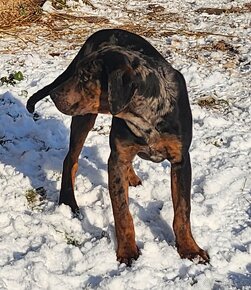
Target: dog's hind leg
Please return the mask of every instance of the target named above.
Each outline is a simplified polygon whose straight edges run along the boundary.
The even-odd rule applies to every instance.
[[[177,75],[179,83],[180,96],[178,100],[178,123],[180,126],[180,131],[177,135],[181,135],[181,146],[178,146],[179,150],[173,150],[177,153],[181,149],[182,161],[179,163],[175,163],[175,158],[171,160],[171,184],[174,215],[173,227],[176,238],[176,243],[178,252],[182,258],[187,258],[191,260],[196,260],[201,263],[205,263],[209,262],[209,257],[206,251],[205,251],[198,246],[193,237],[191,230],[190,216],[191,208],[191,166],[189,150],[192,137],[192,117],[184,78],[181,74],[177,72]]]
[[[142,185],[142,181],[141,180],[136,174],[133,168],[132,164],[131,164],[128,169],[128,173],[129,185],[132,186],[136,187],[137,186]]]
[[[77,171],[78,167],[78,158],[82,149],[84,143],[89,132],[93,128],[97,115],[98,114],[87,114],[83,116],[76,116],[72,118],[69,150],[65,158],[63,165],[63,169],[61,187],[60,195],[59,200],[59,204],[63,203],[70,206],[73,212],[77,212],[78,208],[74,194],[74,187],[75,175]]]
[[[198,259],[198,263],[204,263],[209,262],[209,257],[206,251],[205,251],[199,247],[192,236],[190,220],[190,216],[191,206],[190,201],[191,179],[191,170],[190,157],[188,152],[187,155],[183,157],[183,163],[178,165],[172,164],[171,169],[171,180],[172,196],[174,211],[174,217],[173,226],[176,238],[176,243],[178,252],[182,258],[187,258],[191,260]]]

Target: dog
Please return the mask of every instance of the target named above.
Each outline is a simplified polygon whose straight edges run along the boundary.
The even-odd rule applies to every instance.
[[[197,245],[191,233],[190,214],[191,167],[189,149],[192,138],[192,117],[185,80],[181,73],[173,68],[155,48],[143,38],[133,33],[119,29],[104,29],[95,33],[88,38],[76,56],[65,71],[50,84],[32,95],[27,103],[27,108],[30,113],[34,112],[35,104],[40,100],[49,95],[59,111],[72,117],[69,150],[64,160],[59,204],[69,205],[74,213],[79,210],[74,194],[74,181],[78,166],[78,158],[89,131],[93,128],[98,113],[112,114],[112,121],[109,142],[111,150],[108,162],[108,184],[114,218],[117,243],[117,260],[129,266],[139,257],[140,251],[136,244],[134,227],[128,204],[128,187],[140,185],[141,181],[134,171],[131,163],[136,155],[142,158],[156,162],[167,160],[171,163],[171,189],[174,212],[173,228],[176,238],[177,249],[181,258],[196,259],[200,264],[209,262],[209,254]]]

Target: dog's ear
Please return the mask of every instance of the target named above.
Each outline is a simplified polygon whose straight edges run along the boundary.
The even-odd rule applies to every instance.
[[[135,79],[135,74],[131,67],[124,67],[126,68],[121,68],[114,70],[109,74],[108,79],[108,100],[110,108],[112,115],[115,115],[119,113],[124,109],[125,109],[131,100],[137,88],[136,82]]]

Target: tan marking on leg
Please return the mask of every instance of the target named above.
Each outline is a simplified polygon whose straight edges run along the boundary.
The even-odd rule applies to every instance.
[[[142,185],[142,181],[141,180],[136,174],[133,168],[132,164],[131,164],[128,169],[128,173],[129,185],[132,186],[137,187],[135,186]]]
[[[78,162],[77,162],[72,166],[71,172],[72,186],[74,190],[75,180],[76,175],[78,168]]]

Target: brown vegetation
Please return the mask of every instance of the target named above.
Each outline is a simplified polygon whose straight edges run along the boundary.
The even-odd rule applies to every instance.
[[[206,13],[210,15],[220,15],[224,13],[226,14],[235,13],[246,13],[251,11],[251,3],[246,3],[241,7],[242,6],[227,8],[215,8],[203,7],[196,10],[197,13]]]
[[[13,26],[19,24],[23,24],[29,22],[34,21],[38,19],[41,13],[41,7],[45,2],[47,0],[7,0],[9,1],[4,0],[0,0],[0,28],[4,28]]]

